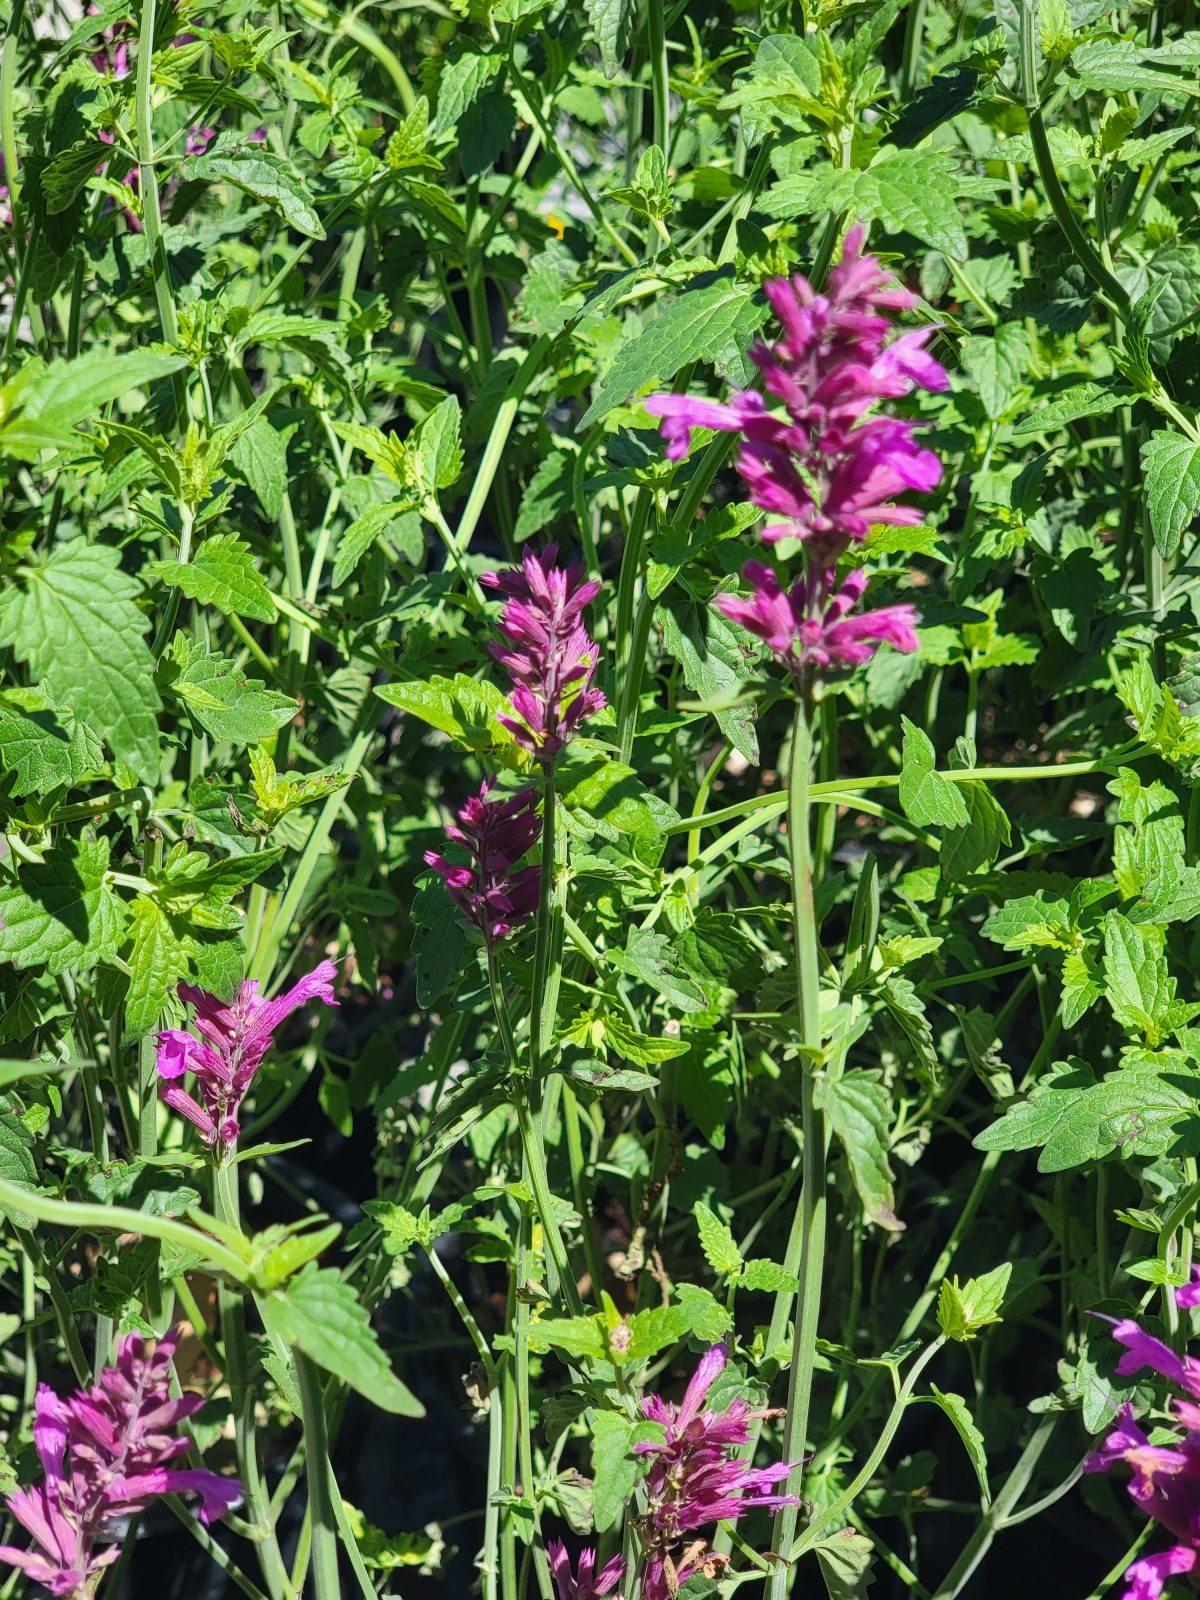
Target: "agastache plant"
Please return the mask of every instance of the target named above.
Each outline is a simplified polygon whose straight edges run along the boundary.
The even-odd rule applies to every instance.
[[[1172,1418],[1184,1431],[1168,1442],[1155,1444],[1137,1423],[1131,1404],[1122,1406],[1114,1428],[1085,1463],[1085,1470],[1096,1474],[1123,1463],[1134,1472],[1127,1491],[1137,1506],[1175,1538],[1176,1542],[1170,1549],[1136,1560],[1124,1573],[1129,1585],[1121,1600],[1158,1600],[1171,1577],[1200,1574],[1200,1359],[1180,1354],[1142,1328],[1134,1319],[1102,1318],[1112,1324],[1112,1337],[1125,1348],[1115,1370],[1119,1376],[1132,1376],[1149,1368],[1183,1391],[1189,1398],[1173,1398],[1168,1405]],[[1191,1282],[1173,1292],[1177,1307],[1187,1310],[1200,1304],[1200,1272],[1194,1269]]]
[[[598,1574],[595,1570],[597,1556],[594,1548],[589,1547],[581,1551],[573,1573],[568,1551],[562,1541],[550,1540],[545,1547],[557,1600],[601,1600],[612,1592],[621,1581],[626,1569],[625,1558],[618,1556],[609,1561]]]
[[[162,1100],[198,1129],[220,1163],[233,1154],[240,1131],[239,1109],[281,1024],[299,1007],[314,999],[336,1006],[332,985],[337,970],[334,962],[326,959],[284,994],[271,1001],[260,995],[257,980],[244,980],[233,1000],[228,1002],[196,986],[181,982],[178,996],[194,1008],[193,1032],[176,1028],[159,1031],[156,1063]],[[186,1090],[180,1080],[189,1073],[194,1077],[198,1099]]]
[[[191,1449],[191,1439],[176,1432],[179,1424],[202,1408],[205,1398],[192,1392],[172,1398],[169,1388],[178,1333],[171,1329],[148,1354],[143,1337],[133,1333],[120,1340],[115,1365],[102,1369],[94,1386],[60,1398],[44,1383],[37,1388],[33,1428],[35,1445],[43,1471],[42,1481],[7,1497],[8,1510],[32,1537],[30,1548],[0,1546],[0,1560],[18,1568],[56,1596],[90,1600],[105,1568],[118,1559],[127,1519],[145,1510],[159,1495],[199,1495],[198,1518],[208,1526],[242,1501],[241,1484],[204,1469],[176,1468],[171,1464]]]
[[[687,455],[692,429],[706,427],[739,435],[737,467],[755,505],[774,518],[761,532],[768,544],[794,538],[800,545],[802,571],[788,587],[763,563],[749,561],[744,570],[751,597],[719,595],[717,608],[766,642],[777,664],[786,669],[796,694],[789,758],[787,823],[793,912],[796,1009],[795,1043],[801,1055],[799,1094],[803,1135],[802,1186],[784,1264],[800,1281],[783,1435],[789,1493],[779,1499],[771,1552],[784,1557],[794,1536],[816,1358],[825,1253],[828,1129],[816,1096],[814,1060],[823,1046],[809,799],[814,749],[813,704],[827,679],[865,663],[884,642],[905,653],[917,649],[914,609],[906,604],[853,615],[868,584],[862,566],[837,584],[836,564],[876,524],[910,525],[921,521],[921,510],[897,499],[906,492],[932,490],[942,476],[938,457],[917,443],[914,424],[877,408],[918,388],[944,390],[948,377],[926,350],[933,328],[913,329],[889,342],[895,314],[917,303],[872,257],[862,253],[863,231],[852,228],[822,292],[802,276],[770,281],[765,292],[781,328],[773,344],[758,340],[751,353],[769,399],[782,403],[781,413],[753,390],[720,404],[679,394],[653,395],[645,404],[660,420],[670,460]],[[785,1565],[778,1561],[766,1583],[767,1600],[782,1600],[788,1582]],[[781,1297],[775,1319],[786,1327],[788,1304]],[[832,718],[823,726],[825,740],[837,738]]]

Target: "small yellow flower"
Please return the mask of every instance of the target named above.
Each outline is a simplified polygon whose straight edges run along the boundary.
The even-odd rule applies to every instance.
[[[547,225],[550,231],[552,231],[561,242],[564,238],[566,222],[553,213],[547,215]]]

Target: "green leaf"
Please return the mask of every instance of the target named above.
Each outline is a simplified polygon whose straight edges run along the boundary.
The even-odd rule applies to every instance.
[[[648,1067],[687,1054],[689,1047],[683,1040],[646,1035],[637,1030],[623,1017],[611,1012],[603,1018],[604,1039],[620,1057],[636,1066]]]
[[[652,1308],[635,1314],[628,1322],[629,1338],[624,1354],[628,1362],[651,1359],[662,1351],[686,1338],[691,1329],[690,1317],[686,1307],[677,1304]]]
[[[171,693],[184,702],[203,728],[214,738],[244,745],[254,745],[268,738],[298,713],[298,703],[290,697],[267,687],[259,680],[247,676],[228,658],[214,653],[178,634],[172,649],[172,662],[179,670],[167,681]]]
[[[680,662],[688,689],[707,702],[721,702],[749,678],[748,635],[710,606],[702,607],[690,601],[656,608],[655,619],[662,628],[665,649]],[[753,705],[738,705],[714,714],[722,733],[746,760],[756,764],[760,757]]]
[[[1165,954],[1165,930],[1158,925],[1136,925],[1117,911],[1110,911],[1105,917],[1103,969],[1106,995],[1118,1024],[1130,1031],[1141,1034],[1152,1047],[1160,1044],[1200,1009],[1197,1005],[1180,1005],[1176,999],[1177,981],[1170,975]]]
[[[105,880],[109,864],[109,839],[83,836],[46,852],[43,862],[23,864],[16,882],[0,882],[0,962],[10,962],[18,969],[44,965],[54,975],[73,967],[85,970],[114,958],[124,929],[124,907]]]
[[[437,106],[433,130],[436,137],[442,137],[451,133],[462,116],[477,100],[503,67],[504,59],[501,53],[484,54],[472,48],[444,61],[438,83]]]
[[[514,538],[519,544],[538,533],[557,517],[566,513],[572,502],[572,475],[577,458],[574,452],[559,447],[542,456],[524,492],[514,530]]]
[[[980,1328],[1000,1322],[999,1312],[1004,1300],[1012,1270],[1011,1263],[1006,1263],[960,1286],[957,1276],[943,1281],[939,1294],[938,1317],[940,1329],[945,1336],[958,1342],[970,1341]]]
[[[1164,558],[1169,559],[1176,554],[1183,534],[1200,508],[1200,444],[1172,430],[1156,430],[1142,449],[1141,459],[1145,482],[1145,496],[1155,543]]]
[[[966,827],[947,829],[937,861],[943,873],[949,881],[960,881],[979,869],[992,863],[1003,848],[1011,844],[1011,829],[1006,815],[985,785],[979,781],[956,785],[956,792],[962,797],[969,815]]]
[[[593,1460],[593,1514],[597,1532],[602,1533],[614,1525],[632,1497],[637,1484],[645,1472],[648,1464],[647,1458],[633,1455],[636,1443],[662,1438],[662,1425],[645,1422],[633,1423],[616,1412],[594,1412],[591,1421]]]
[[[1086,89],[1111,93],[1141,90],[1152,91],[1173,91],[1189,95],[1200,94],[1194,71],[1187,76],[1180,76],[1155,63],[1163,52],[1143,49],[1131,40],[1113,39],[1092,39],[1079,46],[1071,55],[1071,73],[1077,85]],[[1195,68],[1195,52],[1181,52],[1180,65]],[[1183,45],[1186,40],[1174,40],[1172,44]]]
[[[635,772],[589,741],[577,737],[557,766],[558,793],[567,812],[568,826],[604,841],[649,866],[657,866],[666,844],[665,829],[679,819],[677,813],[644,785]]]
[[[878,217],[890,232],[907,232],[956,261],[967,260],[967,242],[957,200],[966,187],[944,150],[902,150],[886,145],[872,167],[858,172],[829,168],[814,176],[808,173],[780,180],[760,200],[761,208],[771,217],[785,217],[827,210],[847,210],[864,219]]]
[[[32,1137],[28,1128],[6,1105],[0,1108],[0,1178],[16,1187],[32,1191],[39,1189],[37,1172],[32,1153]],[[38,1226],[36,1220],[26,1214],[13,1210],[8,1210],[0,1214],[5,1215],[13,1225],[32,1230]]]
[[[990,337],[969,337],[960,347],[960,360],[972,381],[988,417],[995,420],[1004,415],[1026,382],[1031,352],[1028,333],[1021,322],[1001,322]]]
[[[868,1219],[888,1231],[897,1232],[905,1227],[895,1216],[893,1179],[888,1157],[889,1138],[894,1117],[891,1094],[876,1070],[852,1069],[836,1080],[823,1075],[816,1078],[816,1098],[846,1156],[852,1179]]]
[[[340,534],[331,582],[334,588],[340,588],[382,534],[387,533],[399,544],[401,552],[415,564],[424,548],[424,543],[419,516],[407,508],[403,502],[391,501],[371,506]]]
[[[745,1262],[739,1281],[740,1287],[748,1290],[776,1293],[785,1290],[795,1291],[798,1286],[798,1280],[780,1265],[766,1258],[755,1258]]]
[[[1013,425],[1011,435],[1013,442],[1023,442],[1035,436],[1053,432],[1071,422],[1093,416],[1104,415],[1132,403],[1137,397],[1138,392],[1126,384],[1111,381],[1083,383],[1039,404],[1037,409]]]
[[[870,1570],[874,1554],[874,1545],[869,1538],[851,1528],[847,1528],[817,1542],[812,1548],[817,1558],[829,1600],[868,1600],[867,1589],[874,1579]]]
[[[636,0],[583,0],[583,10],[600,51],[605,73],[610,78],[615,74],[627,49],[632,25],[637,9]]]
[[[1006,950],[1025,952],[1033,948],[1045,946],[1070,950],[1074,943],[1069,902],[1065,899],[1048,897],[1041,889],[1032,895],[1015,897],[1006,901],[989,915],[981,930],[983,936],[999,944]]]
[[[687,1312],[689,1329],[692,1337],[702,1344],[709,1345],[718,1342],[728,1334],[733,1324],[733,1319],[727,1308],[709,1291],[697,1285],[684,1283],[676,1286],[676,1296],[679,1303]]]
[[[284,1336],[317,1364],[383,1410],[395,1415],[417,1418],[424,1416],[424,1408],[394,1373],[377,1342],[367,1312],[350,1285],[335,1270],[311,1265],[289,1280],[282,1296],[273,1296],[271,1302]]]
[[[230,452],[233,463],[254,492],[266,516],[273,522],[280,517],[288,481],[286,440],[264,416],[259,416],[252,425],[235,439]]]
[[[542,1318],[530,1324],[529,1334],[531,1343],[536,1347],[556,1348],[568,1355],[600,1359],[607,1355],[607,1346],[603,1324],[597,1315],[568,1318]]]
[[[476,752],[510,752],[510,760],[515,761],[514,737],[496,718],[509,707],[506,699],[493,684],[460,673],[451,679],[435,674],[426,681],[387,684],[376,688],[375,693],[383,700],[445,734],[461,747]]]
[[[964,1399],[957,1394],[942,1392],[931,1382],[929,1399],[940,1407],[950,1419],[963,1442],[977,1477],[984,1506],[990,1501],[985,1440],[975,1424],[972,1414]]]
[[[140,350],[121,353],[95,350],[71,360],[45,364],[39,359],[31,360],[0,393],[0,453],[31,461],[43,450],[71,443],[76,425],[122,395],[176,372],[185,364],[185,356]]]
[[[1021,1150],[1041,1147],[1038,1170],[1057,1173],[1120,1150],[1126,1154],[1161,1154],[1175,1143],[1177,1124],[1195,1116],[1200,1080],[1182,1055],[1177,1055],[1167,1071],[1131,1062],[1097,1082],[1089,1064],[1075,1057],[1055,1064],[1025,1099],[975,1138],[976,1149]]]
[[[58,708],[41,707],[28,702],[44,698],[32,694],[25,697],[24,710],[0,705],[0,767],[14,774],[17,795],[45,794],[56,788],[78,783],[86,776],[99,770],[104,760],[102,747],[86,727]]]
[[[933,745],[925,733],[904,715],[903,722],[902,768],[899,787],[899,797],[902,808],[911,821],[920,825],[937,825],[949,828],[966,828],[971,820],[967,806],[957,787],[936,770],[936,760]]]
[[[300,234],[316,240],[325,239],[325,231],[299,174],[281,157],[256,145],[239,149],[214,149],[202,154],[189,157],[180,164],[179,175],[183,181],[229,184],[266,203]]]
[[[696,1012],[706,1009],[707,1002],[702,989],[681,969],[677,953],[670,939],[661,933],[633,926],[629,931],[625,951],[608,951],[607,958],[609,964],[641,980],[660,994],[676,1009],[685,1012]]]
[[[765,310],[748,288],[725,277],[715,283],[689,288],[652,315],[642,330],[619,346],[616,357],[595,390],[592,403],[578,425],[582,430],[652,384],[669,381],[686,364],[701,360],[710,361],[727,349],[745,350],[765,317]]]
[[[732,1232],[703,1201],[697,1201],[693,1207],[693,1212],[697,1225],[701,1247],[713,1271],[722,1277],[735,1277],[742,1271],[743,1259]]]
[[[17,659],[27,664],[33,678],[43,680],[52,696],[103,737],[115,756],[129,765],[142,782],[157,783],[159,774],[157,713],[161,704],[153,680],[154,661],[143,637],[150,621],[133,602],[142,587],[138,580],[121,571],[118,551],[78,539],[56,547],[43,565],[17,568],[20,581],[0,587],[0,643],[11,647]]]
[[[130,977],[126,1000],[125,1019],[126,1031],[131,1038],[139,1038],[156,1028],[167,1001],[181,978],[187,975],[192,945],[189,935],[180,935],[166,911],[150,896],[142,895],[134,902],[131,915],[132,946],[129,958]]]
[[[450,903],[428,929],[422,930],[417,948],[416,981],[416,1003],[425,1010],[431,1007],[453,981],[462,975],[464,955],[467,949],[467,938],[458,908]]]
[[[218,534],[205,539],[187,564],[174,559],[149,561],[143,569],[146,574],[178,588],[189,598],[224,612],[265,622],[274,622],[278,614],[274,601],[247,545],[234,534]]]
[[[406,444],[418,463],[422,482],[434,490],[451,487],[461,474],[463,463],[461,439],[461,407],[457,398],[451,394],[445,398],[423,419]]]

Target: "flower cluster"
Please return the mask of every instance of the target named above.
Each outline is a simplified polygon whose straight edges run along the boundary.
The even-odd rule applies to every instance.
[[[772,345],[759,341],[751,352],[767,393],[786,408],[780,415],[755,391],[741,392],[724,405],[676,393],[652,395],[645,405],[660,420],[670,460],[686,456],[693,428],[710,428],[740,435],[737,466],[755,504],[776,518],[763,529],[764,540],[799,539],[804,545],[807,575],[785,595],[776,576],[757,562],[744,569],[752,594],[749,602],[721,597],[720,609],[766,640],[778,660],[798,678],[854,666],[870,658],[881,641],[905,652],[916,648],[912,607],[889,607],[851,622],[847,614],[866,589],[866,578],[856,574],[835,590],[833,572],[840,558],[876,524],[910,525],[921,521],[921,511],[896,499],[908,491],[929,492],[942,476],[939,458],[916,442],[913,423],[876,410],[879,404],[916,389],[944,390],[947,375],[925,348],[933,328],[912,329],[888,343],[893,313],[912,308],[916,297],[893,283],[875,258],[861,254],[862,231],[849,232],[840,262],[830,271],[825,292],[819,293],[802,277],[769,281],[765,290],[782,332]]]
[[[601,1600],[612,1592],[623,1577],[625,1570],[625,1558],[618,1556],[609,1561],[597,1576],[595,1573],[596,1551],[589,1546],[580,1553],[576,1570],[573,1574],[565,1545],[560,1541],[548,1541],[546,1548],[550,1569],[558,1600]]]
[[[182,982],[178,995],[194,1007],[194,1033],[171,1028],[158,1033],[157,1071],[163,1082],[160,1090],[163,1101],[194,1124],[220,1160],[231,1155],[239,1134],[238,1111],[278,1028],[290,1014],[313,998],[336,1006],[332,983],[337,971],[334,962],[326,959],[284,994],[269,1002],[259,994],[257,980],[243,981],[235,998],[227,1003],[205,990]],[[188,1092],[179,1080],[188,1072],[194,1075],[199,1101]]]
[[[582,722],[604,707],[606,697],[593,685],[598,653],[584,625],[583,612],[602,586],[596,581],[583,581],[580,566],[557,567],[558,546],[550,543],[540,555],[527,551],[519,569],[482,575],[481,583],[507,596],[498,624],[506,642],[492,644],[491,652],[513,679],[511,699],[516,716],[499,718],[519,742],[544,764],[552,763]]]
[[[782,1461],[757,1470],[730,1452],[749,1441],[751,1421],[768,1413],[754,1412],[744,1401],[736,1399],[720,1412],[704,1407],[708,1394],[727,1364],[726,1346],[717,1344],[703,1356],[679,1406],[652,1395],[642,1401],[646,1418],[663,1425],[665,1438],[636,1445],[636,1451],[652,1459],[644,1485],[649,1508],[638,1521],[645,1559],[643,1600],[668,1600],[696,1573],[714,1576],[727,1559],[716,1554],[702,1538],[678,1548],[687,1535],[716,1522],[736,1519],[751,1508],[774,1509],[797,1502],[795,1497],[772,1492],[792,1472],[792,1465]]]
[[[1126,1348],[1116,1367],[1117,1375],[1130,1376],[1148,1368],[1164,1376],[1190,1398],[1172,1398],[1170,1412],[1184,1433],[1167,1444],[1153,1444],[1135,1420],[1131,1405],[1123,1406],[1109,1435],[1084,1464],[1088,1472],[1100,1472],[1122,1462],[1134,1471],[1128,1492],[1139,1508],[1167,1529],[1177,1541],[1169,1550],[1135,1561],[1124,1574],[1129,1584],[1122,1600],[1158,1600],[1171,1576],[1200,1575],[1200,1402],[1200,1359],[1177,1354],[1131,1319],[1118,1320],[1113,1322],[1113,1338]],[[1184,1309],[1200,1304],[1200,1272],[1194,1268],[1192,1282],[1176,1291],[1176,1301]]]
[[[516,867],[538,837],[537,791],[529,787],[506,799],[488,799],[495,780],[486,781],[477,796],[470,797],[457,815],[460,826],[447,826],[447,837],[467,847],[473,858],[472,866],[454,865],[435,851],[426,851],[424,859],[445,881],[452,899],[481,933],[488,948],[532,915],[538,904],[541,868],[534,866]]]
[[[0,1558],[54,1594],[80,1600],[93,1594],[101,1571],[120,1557],[118,1538],[124,1520],[146,1509],[155,1496],[192,1493],[200,1497],[199,1520],[208,1525],[241,1502],[241,1484],[203,1469],[173,1469],[170,1464],[190,1449],[190,1439],[176,1436],[176,1426],[203,1406],[202,1395],[170,1396],[171,1364],[178,1336],[171,1330],[148,1355],[142,1337],[133,1334],[121,1340],[115,1366],[103,1369],[95,1385],[62,1399],[40,1384],[35,1402],[34,1441],[44,1472],[42,1481],[7,1498],[8,1510],[33,1538],[29,1549],[0,1545]]]

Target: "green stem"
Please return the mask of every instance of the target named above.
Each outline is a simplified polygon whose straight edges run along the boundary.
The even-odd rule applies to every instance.
[[[810,794],[812,754],[811,702],[802,694],[797,701],[793,725],[788,784],[788,845],[792,887],[798,1043],[801,1051],[802,1189],[793,1229],[800,1228],[800,1287],[794,1335],[787,1407],[783,1427],[783,1459],[794,1464],[785,1492],[797,1496],[801,1490],[813,1384],[825,1254],[826,1212],[826,1133],[824,1116],[816,1102],[816,1063],[811,1054],[820,1050],[819,961],[813,901],[810,826]],[[790,1548],[797,1522],[798,1505],[782,1507],[775,1520],[771,1549],[777,1558]],[[783,1600],[789,1584],[789,1570],[781,1563],[774,1568],[764,1590],[765,1600]]]
[[[647,11],[648,43],[652,90],[652,143],[658,146],[666,159],[669,155],[670,127],[669,70],[665,32],[665,0],[649,0]]]
[[[153,134],[152,71],[156,17],[156,0],[142,0],[139,17],[135,93],[135,107],[142,222],[147,243],[157,309],[163,339],[170,347],[178,346],[179,332],[161,223],[160,199],[155,163]],[[182,373],[178,372],[171,377],[177,415],[183,420],[187,418],[187,393]]]
[[[30,1231],[15,1225],[13,1213],[1,1195],[0,1202],[7,1210],[14,1237],[39,1276],[43,1279],[67,1353],[71,1365],[79,1384],[85,1386],[90,1382],[91,1372],[70,1304],[63,1290],[54,1264],[48,1261],[36,1236]],[[6,1184],[4,1188],[17,1188]]]
[[[331,1471],[323,1392],[318,1370],[308,1357],[295,1350],[294,1361],[301,1403],[309,1509],[312,1527],[312,1567],[316,1600],[341,1600],[337,1552],[338,1536],[331,1492]]]
[[[454,533],[454,544],[460,556],[466,553],[483,510],[506,446],[520,402],[541,365],[550,346],[550,337],[542,335],[531,347],[510,383],[497,410],[485,449],[478,465],[468,498]]]
[[[139,1155],[144,1159],[157,1155],[158,1084],[157,1065],[157,1044],[155,1030],[151,1029],[140,1040],[138,1046],[139,1080],[139,1104],[138,1121]],[[163,852],[163,838],[157,828],[148,828],[143,840],[142,861],[143,875],[148,878],[161,867]]]

